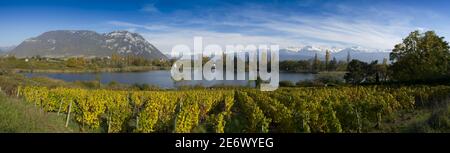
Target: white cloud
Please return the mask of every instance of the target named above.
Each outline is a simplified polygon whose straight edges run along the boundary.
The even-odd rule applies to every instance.
[[[296,37],[304,37],[311,38],[319,42],[321,41],[334,42],[342,44],[355,45],[371,48],[384,49],[388,49],[392,47],[401,40],[403,34],[411,29],[407,27],[401,27],[394,25],[384,25],[363,21],[346,22],[337,18],[313,19],[303,20],[303,24],[280,22],[276,21],[264,24],[265,28],[282,31]]]
[[[138,28],[142,28],[146,30],[163,30],[168,28],[168,26],[160,25],[143,25],[126,22],[120,21],[109,21],[108,24],[115,26],[121,27]]]
[[[166,53],[170,52],[171,48],[178,44],[185,44],[189,46],[193,45],[193,36],[200,36],[204,38],[204,44],[218,44],[222,46],[237,44],[279,44],[281,48],[293,46],[315,45],[343,47],[356,46],[361,46],[376,49],[389,49],[401,40],[401,36],[395,34],[398,30],[405,31],[401,28],[384,26],[361,22],[359,23],[348,23],[338,20],[321,20],[311,20],[302,25],[290,23],[274,21],[263,24],[253,25],[268,30],[277,31],[288,34],[263,35],[239,33],[240,32],[220,32],[206,29],[188,28],[162,26],[157,29],[165,29],[162,33],[161,31],[151,32],[153,31],[140,32],[147,40],[156,46],[162,51]],[[156,29],[145,25],[138,25],[129,23],[117,22],[111,22],[117,25],[129,27],[148,29]]]
[[[246,26],[253,26],[258,27],[262,30],[272,31],[276,34],[270,35],[247,34],[244,32],[220,32],[213,30],[206,29],[174,27],[164,26],[164,31],[151,32],[151,31],[141,33],[153,44],[159,48],[164,52],[168,53],[172,47],[178,44],[183,44],[192,45],[194,36],[200,36],[204,37],[205,44],[215,43],[223,46],[233,44],[278,44],[282,47],[311,45],[332,46],[340,47],[359,46],[375,49],[389,49],[402,40],[402,32],[411,31],[407,28],[403,27],[398,27],[394,25],[378,25],[373,23],[361,21],[350,23],[337,19],[305,19],[302,24],[272,20],[262,24],[258,24],[242,23]],[[122,23],[118,25],[148,29],[156,29],[154,28],[149,28],[145,25],[138,25]],[[228,25],[241,25],[237,22],[224,22]]]
[[[361,9],[353,10],[344,5],[339,5],[337,9],[343,12],[348,13],[346,16],[335,14],[318,15],[304,14],[281,13],[267,11],[260,9],[227,8],[227,13],[223,14],[214,14],[215,12],[210,12],[210,16],[203,18],[199,17],[185,18],[180,19],[169,15],[171,18],[159,20],[155,23],[143,25],[117,21],[111,21],[110,24],[117,26],[132,28],[139,28],[143,29],[142,35],[161,50],[166,53],[170,51],[172,47],[178,44],[182,44],[193,45],[193,36],[200,36],[204,37],[204,44],[218,44],[222,46],[236,44],[279,44],[281,48],[295,46],[312,45],[334,47],[342,47],[361,46],[366,48],[383,50],[392,49],[394,45],[398,43],[410,32],[422,26],[417,26],[412,24],[416,14],[412,13],[408,13],[408,9],[404,9],[402,13],[372,7],[365,10]],[[432,11],[425,11],[432,15]],[[349,17],[348,14],[356,15]],[[425,30],[429,27],[423,27]]]
[[[244,45],[248,45],[252,44],[256,45],[263,44],[278,44],[281,46],[297,45],[301,45],[301,43],[294,40],[290,40],[283,38],[278,37],[258,36],[245,35],[238,33],[227,33],[207,31],[197,30],[176,30],[171,32],[165,33],[141,33],[148,41],[158,47],[162,52],[167,53],[171,52],[172,47],[179,44],[183,44],[189,46],[193,49],[193,39],[195,36],[199,36],[203,37],[203,44],[204,46],[212,44],[216,44],[222,46],[224,49],[226,45],[235,45],[239,44]]]
[[[141,11],[151,13],[158,13],[159,11],[155,6],[154,4],[146,4],[141,10]]]

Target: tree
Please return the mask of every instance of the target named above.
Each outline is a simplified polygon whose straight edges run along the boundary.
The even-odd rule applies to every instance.
[[[292,61],[294,60],[287,60],[285,61],[281,61],[279,64],[279,69],[284,71],[291,72],[311,72],[311,69],[310,62],[306,60]]]
[[[86,62],[84,58],[80,57],[73,57],[69,58],[66,62],[66,65],[67,67],[82,68],[85,66]]]
[[[376,61],[373,61],[369,64],[367,66],[366,71],[365,69],[366,75],[365,82],[374,82],[379,83],[380,81],[380,71],[379,67],[378,60],[374,60]]]
[[[381,81],[387,81],[388,79],[389,74],[388,71],[389,73],[388,69],[389,65],[388,64],[388,60],[389,59],[385,58],[384,57],[383,62],[381,65],[378,65],[377,69],[380,76]]]
[[[348,64],[351,60],[350,52],[348,50],[347,55],[347,62]]]
[[[311,72],[309,71],[311,66],[310,67],[310,63],[306,60],[301,60],[297,62],[298,71],[301,72]]]
[[[320,65],[321,63],[319,59],[318,60],[317,52],[314,57],[313,64],[311,65],[313,65],[312,69],[313,67],[313,72],[317,72],[320,71]]]
[[[280,69],[281,70],[291,72],[295,72],[297,70],[296,63],[297,62],[290,60],[286,60],[288,61],[281,61],[279,65]]]
[[[378,60],[373,61],[369,64],[358,60],[352,60],[348,65],[347,70],[349,72],[345,74],[344,79],[345,79],[347,83],[357,84],[362,83],[379,83],[382,81],[386,81],[387,79],[387,73],[388,73],[387,69],[388,65],[384,60],[383,64],[378,64]]]
[[[361,83],[365,80],[368,74],[367,69],[368,71],[369,66],[367,63],[357,60],[352,60],[348,65],[347,69],[348,73],[345,74],[344,78],[348,84],[349,83],[356,84]]]
[[[329,67],[330,57],[330,53],[327,49],[326,51],[325,60],[325,67],[326,71],[329,71]]]
[[[121,63],[122,59],[122,57],[118,54],[117,53],[113,53],[111,57],[111,60],[113,64],[115,67],[119,67],[120,64],[121,66],[122,61]]]
[[[433,31],[428,31],[424,33],[420,33],[419,31],[414,31],[409,34],[403,41],[402,43],[395,45],[395,47],[390,55],[390,59],[393,63],[391,68],[393,72],[393,79],[400,81],[429,81],[437,79],[445,78],[449,74],[450,66],[450,55],[449,46],[448,42],[444,41],[444,37],[440,37]]]
[[[329,66],[329,70],[334,71],[337,69],[338,65],[338,63],[335,57],[330,61]]]

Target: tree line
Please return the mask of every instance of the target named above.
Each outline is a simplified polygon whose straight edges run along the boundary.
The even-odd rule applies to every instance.
[[[369,83],[377,83],[389,81],[390,82],[413,83],[424,83],[443,82],[448,83],[450,80],[450,55],[449,44],[444,40],[445,38],[437,35],[434,31],[421,32],[419,31],[414,31],[409,34],[402,42],[396,45],[390,54],[390,59],[392,64],[388,65],[386,61],[383,61],[383,64],[377,64],[378,60],[371,63],[367,63],[353,59],[347,66],[347,72],[344,78],[345,78],[346,82],[354,84]]]
[[[319,60],[317,53],[313,59],[293,61],[295,60],[280,61],[280,71],[290,72],[316,73],[326,71],[345,71],[344,79],[346,83],[353,84],[394,83],[410,83],[414,84],[419,83],[449,83],[450,79],[450,55],[449,46],[444,37],[439,36],[433,31],[419,32],[421,31],[413,31],[400,43],[396,45],[390,54],[389,59],[386,58],[381,61],[376,60],[369,63],[355,59],[351,59],[350,53],[348,53],[346,61],[342,60],[338,61],[334,58],[331,59],[330,51],[327,51],[323,61]]]
[[[149,59],[144,57],[133,55],[128,55],[112,54],[111,56],[103,57],[91,57],[93,58],[85,57],[69,57],[61,58],[53,57],[55,58],[48,57],[36,56],[21,58],[16,58],[14,55],[0,58],[0,63],[7,66],[0,66],[0,69],[17,68],[39,68],[46,69],[71,68],[79,69],[88,68],[122,68],[132,66],[151,66],[170,67],[172,62],[173,61],[154,59]]]
[[[350,61],[351,57],[349,52],[347,56],[347,61],[341,60],[338,61],[334,56],[331,60],[331,54],[328,50],[327,52],[326,50],[325,61],[321,61],[316,53],[313,59],[303,60],[297,60],[299,61],[291,60],[281,61],[279,65],[281,71],[290,72],[312,73],[315,73],[323,71],[346,71],[347,65]]]

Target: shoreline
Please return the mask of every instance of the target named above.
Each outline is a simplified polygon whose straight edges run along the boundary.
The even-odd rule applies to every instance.
[[[109,68],[89,69],[70,69],[66,70],[58,69],[13,69],[13,72],[18,73],[92,73],[111,72],[142,72],[156,70],[165,70],[169,69],[167,67],[151,66],[137,66],[133,67],[115,68]]]

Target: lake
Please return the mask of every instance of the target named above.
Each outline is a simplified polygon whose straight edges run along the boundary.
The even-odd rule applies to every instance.
[[[247,80],[217,80],[211,81],[203,80],[183,81],[175,82],[171,76],[170,71],[164,70],[154,70],[156,71],[138,72],[111,72],[89,73],[22,73],[27,77],[42,77],[42,76],[51,78],[58,79],[70,82],[79,81],[90,81],[100,79],[101,83],[107,84],[113,81],[120,83],[127,84],[147,84],[157,86],[168,89],[175,88],[179,86],[186,86],[200,85],[208,87],[216,85],[246,86],[254,86],[254,84]],[[294,73],[280,72],[280,81],[286,80],[295,83],[301,80],[311,80],[315,78],[315,74],[300,73]]]

